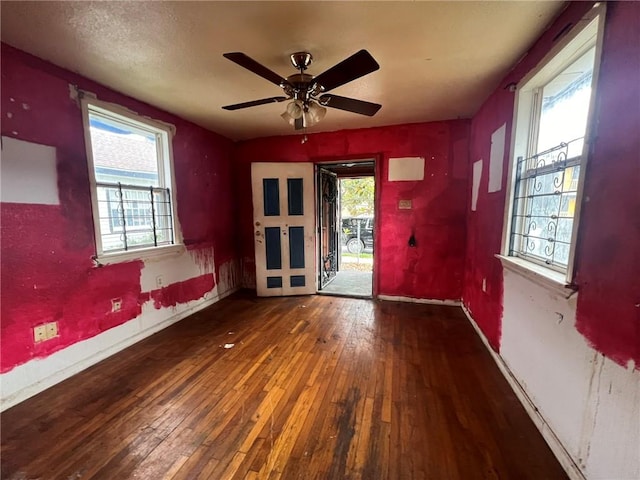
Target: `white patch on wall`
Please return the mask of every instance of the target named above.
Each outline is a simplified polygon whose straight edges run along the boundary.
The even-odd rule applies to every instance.
[[[37,204],[58,205],[59,201],[56,164],[56,149],[50,146],[42,145],[15,139],[10,137],[2,136],[2,152],[0,164],[0,175],[1,179],[0,188],[0,200],[3,202]]]
[[[591,348],[575,327],[577,294],[567,300],[518,274],[504,269],[504,305],[500,354],[514,376],[551,430],[586,478],[640,479],[638,408],[640,397],[640,374],[615,364]]]
[[[404,158],[389,158],[389,164],[388,181],[419,181],[424,179],[424,173],[425,159],[422,157],[406,157]]]
[[[479,192],[480,180],[481,181],[483,160],[481,159],[473,163],[472,189],[471,208],[472,211],[476,211]]]
[[[505,138],[506,124],[504,124],[494,132],[491,137],[490,165],[489,166],[488,191],[489,193],[501,191],[502,186],[502,177],[504,156],[505,144]]]
[[[177,254],[173,254],[164,256],[152,257],[144,260],[144,267],[141,273],[141,291],[146,292],[156,290],[173,284],[195,278],[208,273],[215,273],[213,257],[213,249],[211,248],[202,256],[204,260],[188,251],[184,250]]]

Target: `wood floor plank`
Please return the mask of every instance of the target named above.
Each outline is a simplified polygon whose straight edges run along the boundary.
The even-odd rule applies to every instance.
[[[81,478],[86,479],[328,479],[469,479],[474,478],[567,479],[560,467],[459,308],[318,296],[258,299],[244,291],[203,310],[3,413],[1,420],[1,477],[8,480]]]

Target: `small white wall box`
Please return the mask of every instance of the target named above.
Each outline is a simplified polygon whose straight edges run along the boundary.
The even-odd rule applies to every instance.
[[[389,164],[388,181],[419,181],[424,179],[424,175],[425,159],[422,157],[405,157],[403,158],[389,158]]]

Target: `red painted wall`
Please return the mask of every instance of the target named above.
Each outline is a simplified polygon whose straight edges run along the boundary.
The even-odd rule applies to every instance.
[[[622,2],[608,4],[597,96],[597,123],[594,141],[587,172],[582,215],[576,279],[579,286],[577,313],[577,327],[595,349],[620,364],[633,360],[636,370],[640,368],[640,2]]]
[[[464,264],[465,226],[467,186],[468,121],[461,120],[333,132],[308,135],[308,143],[302,144],[299,135],[263,138],[239,143],[235,152],[237,192],[251,192],[251,161],[283,162],[336,161],[352,158],[377,158],[381,162],[377,179],[378,207],[375,265],[379,294],[434,299],[459,299],[461,295]],[[245,281],[250,283],[255,274],[252,217],[252,200],[250,195],[240,195],[238,213],[240,220],[240,244]],[[418,156],[426,158],[425,181],[388,182],[388,158]],[[412,199],[412,210],[399,210],[397,206],[400,199]],[[413,231],[418,245],[411,249],[407,243]]]
[[[231,169],[232,142],[186,121],[125,96],[6,45],[1,46],[1,81],[2,135],[55,147],[57,151],[57,165],[60,205],[40,205],[2,202],[1,275],[2,286],[0,371],[4,372],[35,357],[44,357],[55,351],[132,319],[141,313],[141,304],[152,298],[157,308],[200,298],[215,285],[213,274],[209,274],[152,292],[141,292],[140,282],[142,262],[137,261],[96,268],[90,257],[95,254],[88,172],[80,108],[69,97],[69,82],[97,94],[99,99],[122,105],[142,114],[175,125],[176,133],[173,144],[177,195],[178,217],[186,244],[194,256],[208,262],[208,252],[213,246],[217,267],[228,261],[238,260],[235,245],[235,218],[231,209],[220,207],[232,204]],[[32,327],[52,320],[59,321],[59,337],[36,345],[33,340]],[[111,314],[111,298],[122,298],[122,310]]]
[[[640,366],[640,309],[639,256],[640,222],[638,224],[640,171],[640,55],[640,4],[634,2],[608,3],[597,102],[595,142],[589,159],[577,251],[576,282],[578,287],[577,328],[596,349],[622,365],[632,358]],[[495,350],[499,351],[502,313],[502,267],[494,256],[500,249],[506,190],[487,194],[488,164],[491,134],[505,122],[509,146],[515,95],[504,88],[511,83],[520,81],[544,56],[553,46],[553,39],[570,23],[574,24],[592,7],[590,2],[571,3],[487,100],[471,121],[470,163],[483,158],[483,172],[476,213],[469,211],[466,262],[463,301]],[[503,187],[506,183],[508,153],[504,152]],[[487,292],[482,291],[482,278],[486,278]]]

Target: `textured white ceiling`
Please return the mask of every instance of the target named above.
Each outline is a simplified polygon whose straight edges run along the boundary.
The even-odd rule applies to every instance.
[[[372,118],[332,109],[311,132],[471,117],[502,78],[564,6],[560,1],[432,2],[17,2],[1,1],[2,41],[233,139],[242,139],[293,133],[293,129],[279,117],[286,104],[270,104],[239,111],[222,111],[223,105],[280,95],[281,89],[222,57],[225,52],[240,51],[285,77],[294,72],[287,55],[303,50],[313,53],[314,62],[306,73],[317,75],[362,48],[367,49],[381,66],[380,70],[332,91],[337,94],[382,104],[382,109]]]

